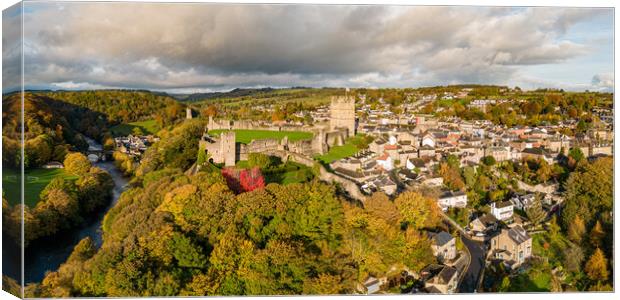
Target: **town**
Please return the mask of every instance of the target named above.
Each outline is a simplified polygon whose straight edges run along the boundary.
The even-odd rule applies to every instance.
[[[344,95],[331,97],[331,104],[301,113],[311,117],[311,122],[278,122],[219,119],[210,116],[199,146],[211,164],[230,167],[247,160],[253,154],[258,153],[313,167],[321,156],[343,147],[352,140],[361,139],[366,142],[353,153],[343,154],[321,164],[321,180],[339,183],[351,198],[365,203],[373,193],[379,192],[393,198],[406,190],[423,191],[434,196],[447,224],[446,231],[428,233],[439,264],[430,265],[414,277],[420,280],[409,292],[449,293],[482,291],[497,283],[483,281],[485,269],[496,269],[499,264],[509,272],[521,272],[534,257],[531,232],[538,232],[560,213],[564,197],[553,166],[564,165],[577,159],[593,160],[613,154],[613,113],[610,109],[594,108],[597,120],[585,131],[572,135],[566,130],[577,126],[578,120],[568,120],[541,126],[512,126],[498,125],[488,120],[463,120],[457,117],[438,117],[442,109],[430,114],[426,108],[438,100],[456,100],[467,97],[472,88],[463,88],[457,94],[407,95],[408,101],[398,109],[404,113],[394,114],[392,107],[379,97],[378,103],[367,103],[365,95],[346,90]],[[146,137],[116,137],[117,150],[139,157],[149,143]],[[388,277],[368,277],[358,290],[365,293],[377,293],[389,287]],[[499,104],[511,105],[512,100],[506,99],[472,99],[466,109],[484,112]],[[235,135],[245,131],[261,131],[279,133],[281,137],[254,138],[244,143],[239,142]],[[460,179],[459,172],[479,177],[488,176],[482,188],[489,191],[491,201],[484,201],[476,190],[475,178]],[[194,118],[192,110],[187,108],[186,119]],[[300,133],[306,133],[305,137],[294,139],[288,138]],[[461,246],[457,251],[455,239],[462,239]],[[269,112],[270,108],[261,107],[255,109]],[[513,100],[518,106],[523,100]]]

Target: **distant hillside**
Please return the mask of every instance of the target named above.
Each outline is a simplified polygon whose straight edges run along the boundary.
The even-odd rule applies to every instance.
[[[163,118],[165,114],[170,115],[182,115],[185,106],[167,94],[162,92],[152,92],[144,90],[94,90],[90,91],[57,91],[33,92],[53,99],[89,109],[103,114],[107,117],[110,124],[118,124],[153,119],[159,116]]]
[[[254,95],[260,93],[267,93],[276,90],[276,89],[268,87],[267,88],[253,89],[249,89],[237,88],[227,92],[216,92],[204,93],[182,94],[174,94],[173,96],[177,99],[182,101],[186,101],[193,102],[211,99],[220,98],[233,98]]]
[[[58,101],[40,94],[24,93],[24,116],[26,121],[24,125],[25,149],[25,168],[34,167],[42,165],[51,160],[62,161],[68,150],[81,150],[89,147],[82,134],[94,137],[100,136],[107,126],[107,121],[104,115],[85,108]],[[20,119],[21,103],[20,94],[13,93],[3,97],[2,105],[3,113],[2,119],[3,125],[3,165],[7,167],[18,167],[20,158],[19,152]]]

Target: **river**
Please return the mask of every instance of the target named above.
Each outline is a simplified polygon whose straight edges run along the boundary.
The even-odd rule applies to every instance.
[[[86,237],[91,237],[97,246],[100,247],[102,243],[102,232],[101,227],[104,216],[110,208],[114,206],[122,193],[127,187],[128,181],[116,167],[112,161],[100,161],[93,164],[96,166],[108,172],[111,176],[114,182],[113,193],[112,199],[108,205],[91,218],[83,226],[56,235],[50,238],[46,238],[32,242],[25,251],[24,274],[25,282],[39,282],[44,278],[46,271],[54,271],[58,269],[60,265],[66,261],[75,246],[81,240]],[[88,150],[100,150],[102,146],[91,139],[87,139],[90,146]]]

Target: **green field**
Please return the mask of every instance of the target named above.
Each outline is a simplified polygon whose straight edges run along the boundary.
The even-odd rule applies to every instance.
[[[67,179],[74,180],[79,177],[67,173],[62,169],[32,169],[25,172],[26,179],[24,188],[25,190],[24,200],[26,205],[33,208],[39,200],[39,194],[54,177],[61,176]],[[14,205],[20,203],[19,190],[19,184],[18,180],[19,172],[11,169],[3,169],[2,176],[3,192],[9,204]]]
[[[293,131],[281,131],[259,130],[233,130],[236,135],[236,142],[247,144],[251,142],[251,140],[266,139],[276,139],[280,140],[287,136],[288,136],[289,141],[295,141],[299,140],[312,139],[313,134],[309,132]],[[211,135],[217,135],[227,130],[210,130],[209,133]]]
[[[120,124],[110,128],[110,132],[111,132],[113,136],[126,136],[133,133],[135,128],[139,128],[145,135],[152,134],[156,134],[160,129],[158,125],[155,120],[149,120],[145,121],[135,122],[124,124]]]
[[[315,156],[315,158],[324,164],[328,164],[340,159],[351,156],[363,149],[365,149],[372,139],[368,140],[367,135],[359,134],[355,136],[348,139],[347,140],[344,145],[332,147],[326,154]]]

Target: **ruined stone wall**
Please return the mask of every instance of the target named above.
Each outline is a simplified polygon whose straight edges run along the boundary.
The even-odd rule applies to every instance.
[[[313,147],[313,141],[311,140],[300,140],[298,141],[294,141],[292,142],[290,141],[286,144],[286,148],[287,146],[289,152],[291,152],[309,156],[311,156],[314,154]]]

